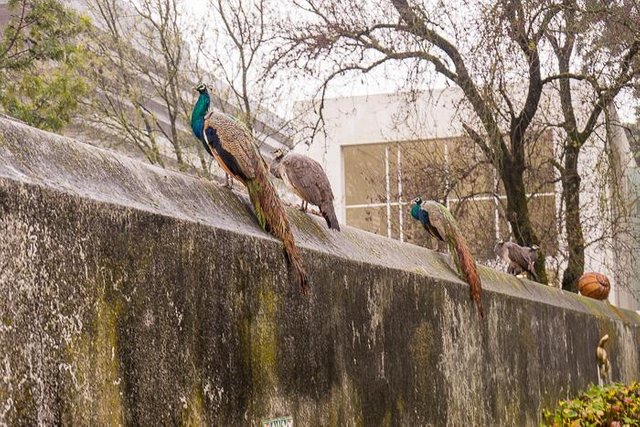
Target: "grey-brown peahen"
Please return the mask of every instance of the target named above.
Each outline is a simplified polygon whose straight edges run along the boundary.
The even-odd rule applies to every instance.
[[[517,275],[527,271],[536,281],[538,280],[534,265],[536,260],[538,247],[535,244],[531,247],[523,247],[514,242],[504,242],[501,240],[496,243],[494,250],[495,254],[509,264],[507,271],[510,274]]]
[[[283,150],[279,149],[274,152],[274,159],[270,166],[270,170],[273,175],[283,180],[288,187],[302,199],[302,203],[301,210],[306,211],[307,203],[312,203],[318,207],[327,224],[330,229],[340,230],[333,203],[334,197],[328,178],[321,165],[314,160],[306,156],[300,154],[288,152],[286,155]]]

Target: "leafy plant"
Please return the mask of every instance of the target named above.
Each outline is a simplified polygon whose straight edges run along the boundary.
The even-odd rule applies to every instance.
[[[629,385],[616,383],[604,386],[591,385],[588,389],[577,398],[569,400],[561,400],[553,411],[543,410],[543,425],[556,427],[565,426],[575,427],[582,426],[640,426],[640,383],[635,382]]]
[[[87,51],[81,40],[92,24],[88,18],[79,15],[66,7],[59,0],[10,0],[8,4],[9,22],[0,35],[0,106],[5,112],[30,124],[44,129],[58,131],[68,123],[79,108],[79,102],[89,89],[88,85],[83,76],[83,71],[87,66],[86,59]]]

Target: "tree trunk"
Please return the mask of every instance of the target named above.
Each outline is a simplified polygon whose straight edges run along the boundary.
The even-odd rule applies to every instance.
[[[535,245],[541,246],[540,241],[534,231],[530,220],[525,187],[523,177],[524,165],[516,166],[511,162],[507,162],[499,171],[504,185],[507,198],[507,210],[506,215],[511,227],[517,243],[524,246]],[[538,257],[535,264],[535,268],[539,283],[548,284],[545,266],[545,254],[541,247],[538,251]]]
[[[567,150],[565,156],[564,169],[564,173],[562,177],[562,182],[565,205],[565,229],[567,238],[568,252],[568,264],[566,269],[563,274],[562,283],[562,288],[569,291],[578,293],[577,281],[584,271],[584,239],[580,217],[580,187],[581,179],[578,173],[578,158],[581,144],[574,141],[567,141],[566,146]]]

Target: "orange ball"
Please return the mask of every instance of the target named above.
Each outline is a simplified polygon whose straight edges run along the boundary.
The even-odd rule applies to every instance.
[[[587,272],[581,276],[578,282],[579,291],[582,295],[599,300],[603,300],[608,297],[610,290],[610,283],[608,277],[602,274],[595,272]]]

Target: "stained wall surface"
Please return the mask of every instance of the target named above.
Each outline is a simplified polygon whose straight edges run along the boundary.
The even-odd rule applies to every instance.
[[[322,220],[288,209],[311,280],[310,296],[303,296],[291,281],[280,243],[258,228],[243,197],[205,181],[158,168],[0,118],[0,424],[257,425],[261,419],[291,415],[295,425],[537,425],[541,410],[597,381],[595,347],[601,335],[608,334],[613,381],[640,380],[640,317],[636,313],[481,268],[486,319],[481,320],[469,299],[468,287],[454,275],[447,257],[428,250],[346,227],[342,233],[327,230]]]

